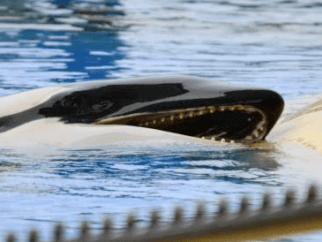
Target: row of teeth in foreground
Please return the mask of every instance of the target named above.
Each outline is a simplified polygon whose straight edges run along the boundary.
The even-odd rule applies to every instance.
[[[147,121],[139,124],[139,126],[144,127],[152,127],[158,124],[168,122],[172,122],[177,119],[191,118],[204,115],[208,113],[220,112],[225,111],[244,111],[247,113],[251,113],[258,112],[262,114],[263,120],[257,124],[257,126],[250,135],[246,136],[245,140],[249,142],[253,140],[258,139],[264,134],[266,123],[265,115],[262,111],[251,106],[233,105],[235,106],[220,106],[218,107],[212,106],[197,108],[193,108],[181,110],[170,111],[168,116],[157,119],[151,121]],[[229,143],[235,143],[235,141],[233,140],[221,138],[214,136],[203,136],[200,138],[205,139]]]
[[[180,110],[176,110],[167,112],[168,116],[153,120],[144,122],[139,124],[139,126],[143,127],[147,127],[166,122],[173,122],[174,120],[187,118],[191,118],[204,115],[208,113],[220,112],[225,111],[244,111],[248,113],[258,112],[259,110],[254,108],[254,107],[249,106],[236,105],[232,106],[221,106],[217,107],[213,106],[204,107],[196,108],[192,108]]]
[[[257,125],[256,129],[253,130],[252,134],[249,135],[245,137],[245,140],[249,142],[255,140],[255,139],[259,139],[264,133],[265,129],[265,122],[264,120],[260,122]],[[209,140],[214,141],[218,141],[222,143],[232,143],[230,144],[236,143],[235,140],[222,138],[214,136],[202,136],[201,139]]]

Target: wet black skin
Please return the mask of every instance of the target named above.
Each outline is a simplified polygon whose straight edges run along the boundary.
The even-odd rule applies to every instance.
[[[138,126],[140,122],[150,121],[155,118],[154,114],[158,113],[158,118],[170,111],[211,106],[232,105],[248,105],[259,109],[266,114],[268,123],[265,137],[277,121],[284,107],[284,102],[280,95],[273,91],[257,88],[241,86],[233,86],[217,84],[210,80],[200,78],[199,77],[173,77],[140,78],[125,80],[107,80],[98,82],[76,83],[65,85],[65,89],[59,92],[37,106],[16,114],[0,118],[0,132],[4,132],[30,121],[45,118],[58,117],[63,123],[79,123],[92,124],[104,119],[138,113],[144,115],[121,120],[119,124],[133,125]],[[158,124],[153,128],[193,136],[217,134],[217,127],[226,131],[226,136],[243,139],[259,120],[258,114],[250,115],[242,111],[209,113],[198,118],[178,120],[172,123]],[[254,121],[248,122],[244,121],[250,118]]]

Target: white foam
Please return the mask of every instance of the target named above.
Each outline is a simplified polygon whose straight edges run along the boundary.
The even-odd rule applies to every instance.
[[[115,52],[111,52],[101,51],[90,51],[90,55],[95,55],[106,56],[110,56],[115,54]]]
[[[0,27],[0,29],[18,30],[23,29],[33,29],[37,30],[54,31],[82,31],[83,29],[84,28],[75,27],[70,25],[64,24],[59,25],[55,24],[26,24],[18,23],[20,24],[8,23],[2,23]]]
[[[66,42],[52,41],[46,41],[42,43],[44,44],[42,45],[49,46],[71,46],[71,43],[70,42]]]

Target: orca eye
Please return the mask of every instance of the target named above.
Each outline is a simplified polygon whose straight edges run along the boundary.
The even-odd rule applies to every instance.
[[[100,102],[93,105],[92,104],[92,108],[94,112],[102,112],[108,109],[113,106],[113,102],[112,102],[108,100],[104,100],[100,101]]]

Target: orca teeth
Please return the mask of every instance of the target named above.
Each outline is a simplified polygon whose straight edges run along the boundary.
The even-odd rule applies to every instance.
[[[217,109],[213,106],[209,106],[208,109],[209,113],[214,113],[216,110]]]
[[[259,137],[259,134],[257,130],[254,130],[253,133],[256,138]]]
[[[236,109],[242,111],[240,110],[245,110],[245,109],[242,105],[238,105],[237,104]]]
[[[163,124],[171,124],[179,120],[180,123],[185,119],[189,119],[217,112],[227,112],[242,111],[250,114],[255,113],[260,113],[263,119],[256,125],[255,129],[244,138],[243,139],[239,139],[232,137],[224,137],[228,132],[223,131],[217,135],[209,136],[206,135],[201,138],[205,139],[212,140],[223,142],[234,143],[244,142],[249,143],[261,139],[265,134],[266,129],[267,125],[266,115],[260,110],[252,106],[246,105],[245,106],[239,105],[231,105],[229,106],[211,106],[195,108],[191,108],[176,110],[158,112],[153,114],[151,114],[158,118],[153,119],[149,119],[149,113],[137,114],[131,114],[119,117],[115,117],[101,120],[95,123],[98,124],[128,124],[124,120],[128,119],[129,121],[133,118],[142,118],[147,117],[147,120],[136,124],[131,124],[136,126],[145,127],[158,128],[158,125]],[[251,117],[246,121],[252,122]]]

